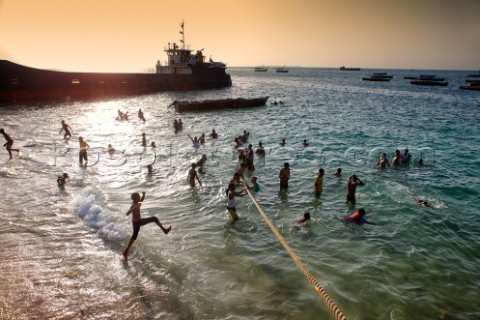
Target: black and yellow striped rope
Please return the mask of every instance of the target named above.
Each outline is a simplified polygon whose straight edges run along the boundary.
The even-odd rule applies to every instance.
[[[334,316],[336,320],[346,320],[346,318],[342,312],[335,304],[322,287],[318,283],[314,277],[305,266],[285,240],[266,215],[248,189],[246,188],[247,192],[250,197],[265,221],[275,235],[288,253],[292,259],[304,274],[310,283],[325,302],[333,316]]]

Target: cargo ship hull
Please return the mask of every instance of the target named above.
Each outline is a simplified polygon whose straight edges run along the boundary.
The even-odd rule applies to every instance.
[[[228,87],[232,84],[230,75],[225,72],[225,68],[213,68],[208,64],[200,64],[186,68],[163,67],[163,69],[170,68],[169,73],[99,73],[63,72],[38,69],[27,67],[4,60],[0,60],[0,103],[52,100],[57,101],[94,99],[124,96],[149,94],[166,91],[181,91],[203,89],[214,89]]]

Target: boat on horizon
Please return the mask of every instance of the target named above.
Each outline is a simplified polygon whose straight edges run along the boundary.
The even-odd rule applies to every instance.
[[[266,68],[262,66],[263,67],[255,67],[254,70],[256,72],[267,72],[268,70],[268,68]]]
[[[228,109],[234,109],[254,107],[261,106],[265,105],[269,97],[247,98],[239,98],[233,99],[229,98],[225,99],[201,100],[187,101],[179,101],[175,100],[169,107],[173,106],[177,112],[209,111],[215,110]]]
[[[181,22],[182,46],[170,42],[164,50],[168,58],[166,65],[162,65],[158,59],[155,73],[109,73],[67,72],[38,69],[18,64],[5,60],[0,60],[0,103],[54,101],[64,101],[140,95],[168,91],[181,91],[211,89],[230,87],[232,83],[230,75],[226,73],[226,64],[212,61],[206,62],[202,49],[195,52],[185,48],[184,21]]]
[[[475,73],[467,75],[467,77],[480,77],[480,71],[479,69],[478,73]]]
[[[274,70],[278,73],[288,73],[289,71],[289,69],[284,66],[284,67],[277,68]]]
[[[385,82],[389,82],[393,77],[392,75],[388,75],[388,74],[383,72],[381,73],[374,73],[369,77],[362,77],[362,80],[365,81],[370,81]]]
[[[341,66],[340,69],[342,71],[360,71],[361,69],[362,68],[356,67],[349,67]]]
[[[435,74],[421,74],[423,75],[415,76],[406,76],[402,79],[413,80],[420,80],[437,81],[443,81],[446,79],[437,77]]]
[[[445,78],[440,78],[438,77],[434,74],[424,74],[417,77],[415,78],[409,83],[414,85],[435,86],[447,86],[449,82],[444,82]]]

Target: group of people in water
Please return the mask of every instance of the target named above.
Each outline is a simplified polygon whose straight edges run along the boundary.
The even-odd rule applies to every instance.
[[[381,154],[380,158],[377,163],[376,166],[377,168],[384,169],[388,166],[396,167],[401,165],[402,164],[408,164],[410,161],[412,157],[408,149],[406,148],[405,148],[403,153],[402,153],[397,149],[394,154],[394,158],[392,160],[392,164],[390,165],[385,152]],[[423,160],[421,157],[417,162],[418,166],[423,164]]]
[[[261,140],[254,152],[252,144],[248,144],[250,133],[245,130],[242,134],[234,138],[234,147],[238,152],[238,165],[233,176],[229,182],[226,191],[227,203],[226,208],[234,221],[239,218],[235,204],[235,197],[240,197],[246,195],[248,189],[258,193],[260,189],[257,176],[253,176],[250,180],[251,186],[246,182],[244,171],[255,172],[254,157],[264,157],[266,153]],[[128,261],[128,251],[137,237],[141,226],[153,222],[157,224],[166,235],[170,232],[171,226],[165,228],[156,217],[141,218],[140,207],[145,198],[145,191],[141,197],[139,193],[131,193],[132,204],[126,215],[132,214],[133,233],[123,254],[124,259]],[[387,167],[409,163],[412,157],[407,148],[402,154],[397,149],[390,165],[386,153],[382,153],[375,167],[383,169]],[[206,174],[204,167],[208,157],[204,153],[197,162],[192,163],[187,175],[188,181],[193,187],[197,181],[201,187],[202,183],[198,174]],[[356,201],[355,195],[357,186],[363,186],[364,182],[359,179],[357,175],[353,174],[347,178],[346,190],[346,202],[355,205]],[[288,189],[290,176],[290,164],[286,161],[278,174],[280,191]],[[364,208],[359,208],[356,212],[343,218],[344,222],[375,224],[365,220],[366,212]],[[80,135],[79,139],[79,162],[82,167],[87,164],[89,144]],[[325,175],[325,170],[320,168],[313,184],[313,192],[316,197],[320,197],[323,190],[323,179]],[[19,152],[19,149],[13,149],[13,138],[2,129],[0,130],[6,141],[5,145],[11,160],[13,151]],[[202,133],[199,137],[187,135],[191,140],[193,148],[197,151],[205,143],[206,135]],[[62,120],[60,134],[64,132],[64,139],[71,139],[74,130],[66,121]],[[57,178],[58,187],[64,188],[69,178],[68,172]],[[306,224],[311,218],[310,212],[306,212],[303,216],[296,220],[297,223]],[[173,125],[176,133],[184,127],[180,119],[175,119]],[[119,110],[117,120],[128,120],[128,112],[124,113]],[[341,178],[342,169],[338,168],[332,175],[339,179]],[[147,148],[146,134],[142,132],[142,146]],[[208,137],[215,140],[218,134],[214,128]],[[107,151],[111,156],[116,151],[110,143]],[[139,109],[138,116],[141,121],[146,122],[143,112]],[[308,141],[304,139],[302,143],[302,147],[309,147]],[[280,142],[281,147],[286,146],[286,142],[284,138]],[[150,164],[147,169],[150,174],[154,171]],[[243,186],[243,190],[236,190],[239,185]],[[429,205],[424,201],[419,201],[423,205]],[[150,145],[155,148],[155,142]],[[421,158],[419,164],[424,163]]]

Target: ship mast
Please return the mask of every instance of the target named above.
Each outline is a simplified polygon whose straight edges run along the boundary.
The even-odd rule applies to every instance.
[[[182,34],[182,39],[180,41],[182,44],[182,49],[185,49],[185,42],[184,27],[184,21],[182,18],[181,29],[180,34]]]

